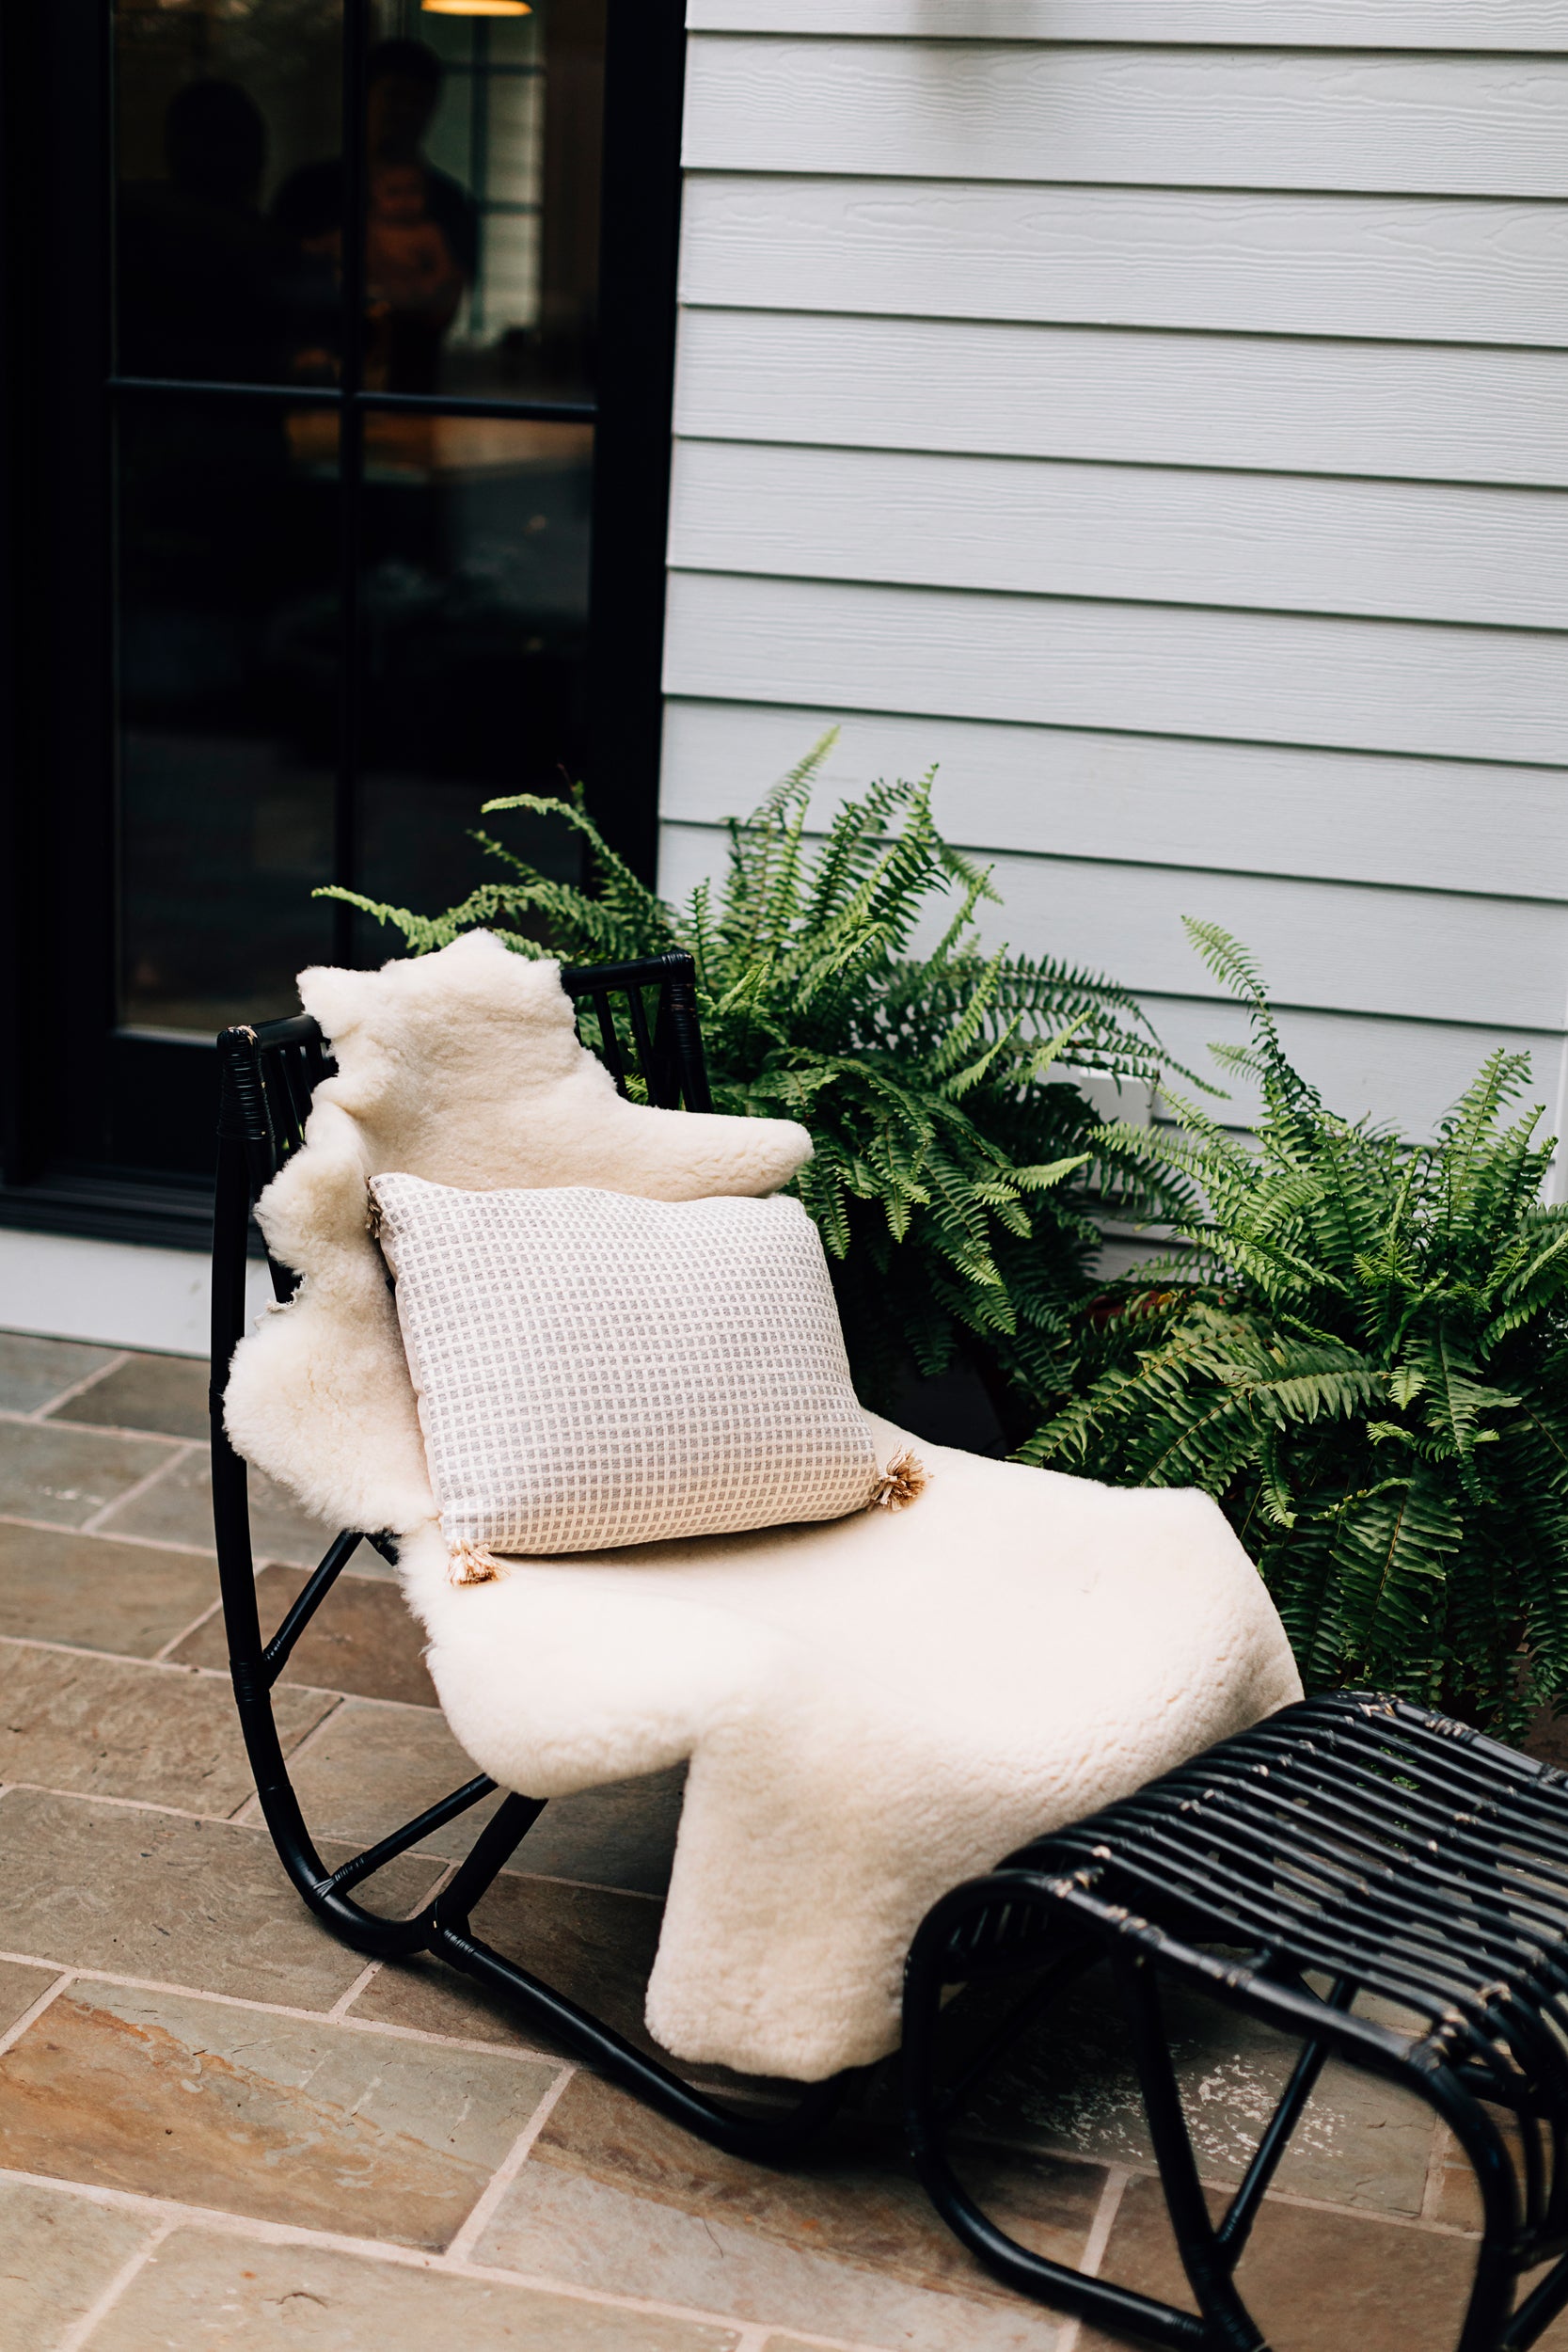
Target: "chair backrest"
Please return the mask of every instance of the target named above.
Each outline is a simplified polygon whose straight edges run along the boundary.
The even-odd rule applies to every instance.
[[[245,1285],[252,1207],[264,1187],[301,1145],[314,1088],[335,1069],[315,1018],[302,1013],[267,1023],[226,1028],[217,1039],[222,1093],[214,1232],[213,1356],[214,1380],[220,1383],[245,1326]],[[608,1066],[621,1095],[660,1107],[705,1111],[712,1106],[696,1007],[694,961],[682,952],[633,961],[562,969],[562,985],[577,1002],[578,1034]],[[280,1302],[291,1296],[297,1278],[269,1257],[274,1291]]]

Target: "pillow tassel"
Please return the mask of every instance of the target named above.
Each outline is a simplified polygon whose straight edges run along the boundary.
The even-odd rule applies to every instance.
[[[868,1507],[897,1511],[907,1507],[921,1496],[930,1480],[923,1463],[906,1448],[889,1460],[886,1470],[879,1475],[875,1485]]]
[[[505,1564],[483,1546],[463,1539],[449,1547],[449,1581],[455,1587],[478,1585],[499,1580],[506,1572]]]

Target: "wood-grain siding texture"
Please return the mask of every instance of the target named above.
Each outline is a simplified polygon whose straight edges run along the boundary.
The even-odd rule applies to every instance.
[[[688,24],[692,30],[868,36],[893,39],[1187,43],[1204,46],[1322,46],[1338,50],[1411,48],[1472,54],[1568,52],[1568,27],[1560,0],[689,0]]]
[[[1338,1105],[1428,1129],[1497,1039],[1529,1048],[1540,1096],[1561,1122],[1568,993],[1568,10],[1564,0],[692,0],[668,636],[663,881],[677,891],[722,858],[721,830],[831,722],[842,726],[820,798],[940,762],[937,810],[952,836],[994,859],[1006,903],[990,932],[1111,972],[1137,990],[1183,1059],[1237,1026],[1184,941],[1182,914],[1215,917],[1257,948],[1306,1062]]]

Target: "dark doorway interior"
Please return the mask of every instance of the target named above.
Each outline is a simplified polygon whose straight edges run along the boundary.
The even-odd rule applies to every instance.
[[[327,880],[434,911],[480,879],[481,853],[466,834],[485,797],[583,781],[605,830],[643,871],[653,857],[682,64],[681,0],[547,0],[483,14],[439,0],[59,0],[7,13],[0,58],[5,113],[7,682],[8,686],[5,1221],[145,1238],[195,1239],[206,1216],[216,1027],[288,1009],[304,962],[379,961],[387,935],[310,890]],[[543,864],[573,870],[567,830],[540,818],[527,844]]]

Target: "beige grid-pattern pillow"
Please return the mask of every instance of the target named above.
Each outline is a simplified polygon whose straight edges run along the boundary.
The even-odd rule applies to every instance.
[[[396,1279],[397,1305],[445,1536],[451,1549],[544,1555],[838,1517],[868,1504],[879,1484],[873,1441],[852,1389],[834,1297],[816,1227],[795,1200],[731,1198],[669,1203],[585,1188],[463,1191],[396,1172],[372,1179],[382,1248]]]

